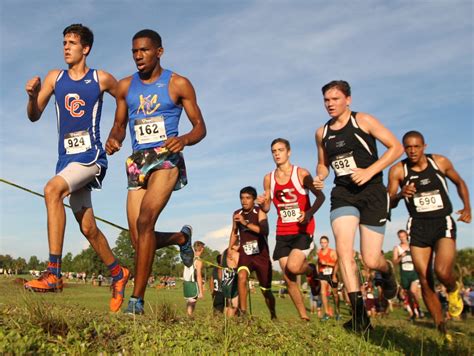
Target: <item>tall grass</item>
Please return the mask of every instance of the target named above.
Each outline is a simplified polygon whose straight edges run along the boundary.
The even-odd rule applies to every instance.
[[[20,288],[13,288],[8,281],[0,281],[0,353],[25,354],[81,354],[98,353],[132,355],[143,353],[164,354],[176,353],[185,354],[299,354],[339,355],[354,354],[374,355],[421,354],[427,355],[446,354],[471,355],[473,348],[473,319],[463,323],[451,323],[450,328],[455,332],[461,332],[452,345],[447,345],[430,326],[430,321],[415,326],[397,316],[375,321],[376,328],[365,339],[344,331],[338,321],[319,322],[315,317],[310,323],[300,321],[289,299],[277,299],[278,321],[271,321],[262,297],[258,294],[252,294],[254,315],[247,318],[228,319],[221,315],[213,316],[210,295],[198,303],[194,320],[185,316],[185,305],[181,290],[160,290],[148,289],[146,297],[146,315],[134,316],[107,313],[108,289],[88,285],[66,288],[62,294],[39,295],[25,292]]]

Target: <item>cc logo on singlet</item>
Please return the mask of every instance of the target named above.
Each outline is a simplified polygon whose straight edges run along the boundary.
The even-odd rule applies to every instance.
[[[285,203],[292,203],[297,201],[297,195],[293,193],[295,189],[291,188],[284,188],[286,189],[278,190],[275,193],[276,198],[280,201],[284,202]]]
[[[83,116],[85,111],[80,108],[85,105],[85,101],[81,99],[80,98],[79,94],[74,93],[70,93],[65,96],[65,107],[70,113],[72,117],[81,117]]]

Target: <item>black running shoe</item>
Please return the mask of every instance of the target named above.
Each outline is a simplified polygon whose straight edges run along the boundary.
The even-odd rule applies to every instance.
[[[388,267],[389,268],[388,272],[383,274],[383,280],[382,285],[384,298],[388,300],[392,299],[396,297],[398,292],[398,285],[395,276],[393,264],[391,261],[387,261]]]

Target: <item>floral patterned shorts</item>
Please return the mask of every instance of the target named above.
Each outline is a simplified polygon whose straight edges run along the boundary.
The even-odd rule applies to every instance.
[[[126,169],[128,181],[128,190],[134,190],[142,188],[146,188],[148,179],[151,173],[156,170],[165,169],[169,169],[177,167],[179,171],[179,175],[174,190],[178,190],[184,187],[187,183],[186,167],[182,153],[172,153],[163,147],[157,147],[155,148],[147,149],[134,152],[131,156],[127,158],[126,165]]]

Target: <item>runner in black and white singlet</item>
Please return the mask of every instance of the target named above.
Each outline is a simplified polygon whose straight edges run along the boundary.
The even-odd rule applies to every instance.
[[[413,261],[421,282],[423,299],[433,318],[438,330],[450,339],[450,335],[446,333],[446,326],[442,312],[441,306],[434,289],[434,279],[431,271],[434,264],[434,271],[438,279],[446,288],[448,292],[449,311],[452,316],[459,316],[463,308],[462,300],[459,294],[459,285],[456,281],[453,268],[456,254],[456,224],[451,216],[452,210],[452,205],[449,198],[446,177],[450,179],[456,186],[458,194],[464,205],[463,209],[456,212],[461,216],[457,220],[466,223],[471,223],[471,209],[468,188],[464,181],[457,172],[449,159],[441,155],[425,154],[426,145],[423,135],[417,131],[408,131],[403,138],[403,143],[407,158],[393,166],[390,170],[388,191],[390,195],[392,208],[396,207],[401,199],[404,199],[410,216],[407,225],[409,235],[411,239],[410,244]]]
[[[223,313],[225,305],[225,302],[222,290],[222,268],[219,266],[222,266],[222,256],[220,253],[216,258],[216,262],[219,267],[213,267],[211,276],[209,281],[210,285],[210,289],[212,292],[213,303],[213,307],[214,313],[218,312]]]
[[[239,244],[238,282],[239,298],[239,306],[241,314],[245,314],[247,310],[247,306],[248,284],[251,272],[255,271],[264,297],[272,319],[276,319],[275,304],[275,299],[271,291],[272,279],[272,268],[267,240],[268,232],[268,223],[267,216],[260,207],[255,205],[255,200],[257,197],[257,192],[255,188],[248,186],[240,190],[240,196],[241,208],[237,210],[233,213],[233,224],[229,241],[229,248],[235,245],[238,240]]]
[[[128,269],[121,267],[113,254],[103,233],[98,229],[92,208],[91,189],[100,189],[107,167],[107,158],[100,139],[100,122],[104,91],[115,97],[117,82],[114,77],[105,71],[92,69],[87,66],[86,59],[92,48],[94,37],[90,29],[80,24],[72,24],[63,31],[63,41],[64,59],[69,69],[54,69],[48,73],[42,86],[40,77],[34,77],[25,85],[28,96],[27,115],[32,122],[39,120],[51,97],[54,93],[58,128],[58,158],[55,176],[49,180],[44,189],[47,212],[49,259],[47,270],[39,279],[25,283],[25,289],[44,292],[62,290],[61,264],[66,218],[63,201],[68,195],[71,208],[83,234],[110,271],[113,281],[113,294],[110,304],[110,310],[114,312],[118,311],[123,301],[123,294],[129,275]]]
[[[359,228],[361,239],[361,251],[365,265],[370,268],[381,271],[384,278],[384,294],[386,298],[396,297],[397,287],[391,263],[387,262],[381,253],[384,235],[385,225],[388,215],[388,201],[386,189],[382,183],[382,171],[400,157],[403,151],[401,145],[392,133],[374,117],[365,113],[352,112],[348,105],[352,103],[350,85],[344,81],[332,81],[322,88],[325,106],[331,118],[325,125],[317,130],[316,137],[318,152],[317,174],[313,183],[317,189],[323,189],[325,180],[329,174],[329,167],[333,168],[336,176],[334,180],[335,185],[331,193],[331,223],[336,242],[336,249],[343,280],[351,301],[353,311],[351,320],[343,325],[346,329],[364,331],[370,327],[370,321],[365,313],[359,281],[353,256],[353,248],[356,231]],[[376,141],[380,141],[387,149],[380,158],[377,153]]]

